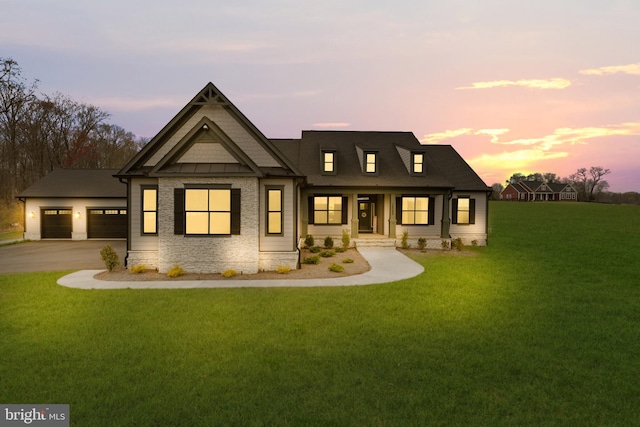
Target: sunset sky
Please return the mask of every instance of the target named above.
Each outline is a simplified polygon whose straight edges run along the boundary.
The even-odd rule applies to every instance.
[[[412,131],[424,144],[452,144],[488,184],[505,181],[513,172],[553,172],[566,177],[581,167],[602,166],[613,171],[607,178],[613,192],[640,191],[640,0],[398,0],[393,2],[373,0],[250,0],[246,1],[176,0],[0,0],[0,57],[16,59],[28,80],[39,79],[42,93],[60,92],[78,101],[94,104],[111,114],[110,121],[140,136],[152,137],[210,80],[269,138],[299,137],[302,130],[312,129]]]

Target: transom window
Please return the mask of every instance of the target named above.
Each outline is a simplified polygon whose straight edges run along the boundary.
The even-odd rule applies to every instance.
[[[268,188],[266,194],[267,198],[266,202],[267,206],[267,219],[266,224],[267,234],[282,234],[283,230],[283,190],[280,188]]]
[[[324,151],[322,154],[322,162],[323,172],[330,173],[336,172],[335,171],[335,153],[331,151]]]
[[[424,154],[422,153],[413,153],[412,156],[412,173],[417,174],[422,174],[424,170]]]
[[[142,234],[157,234],[157,188],[142,188]]]
[[[365,172],[370,174],[377,173],[377,153],[373,152],[368,152],[364,154],[365,156]]]
[[[231,189],[185,189],[185,234],[214,235],[227,235],[231,234]]]
[[[314,220],[314,224],[342,224],[342,215],[343,201],[342,196],[315,196],[313,200]]]
[[[425,196],[402,196],[402,225],[429,225],[429,197]]]

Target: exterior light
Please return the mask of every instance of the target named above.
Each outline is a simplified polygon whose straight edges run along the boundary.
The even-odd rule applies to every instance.
[[[30,219],[31,218],[34,218],[35,216],[35,214],[32,210],[29,214]]]
[[[77,211],[75,215],[76,218],[80,218],[80,216],[81,216],[79,211]]]

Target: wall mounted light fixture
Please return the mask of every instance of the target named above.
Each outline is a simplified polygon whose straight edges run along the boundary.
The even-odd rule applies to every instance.
[[[29,214],[30,219],[31,218],[34,218],[35,216],[35,214],[32,210]]]
[[[77,211],[75,215],[76,218],[80,218],[80,216],[81,216],[79,211]]]

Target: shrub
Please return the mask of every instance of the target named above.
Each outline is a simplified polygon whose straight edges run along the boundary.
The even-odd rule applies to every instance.
[[[108,271],[113,271],[114,268],[119,265],[119,258],[117,252],[109,245],[105,246],[100,252],[101,257],[107,267]]]
[[[354,260],[350,258],[346,258],[345,260],[344,258],[342,262],[345,263],[353,263],[354,261]]]
[[[225,270],[222,274],[223,277],[228,278],[232,277],[236,275],[237,275],[237,271],[233,269],[227,269],[229,270]]]
[[[349,230],[345,229],[342,232],[342,244],[344,249],[347,249],[350,245],[350,235]]]
[[[410,246],[408,242],[408,231],[403,231],[401,241],[401,245],[403,249],[408,249]]]
[[[322,248],[319,246],[313,246],[308,249],[313,253],[318,253],[322,251]]]
[[[276,270],[278,274],[286,274],[290,272],[291,271],[291,267],[287,266],[279,266],[281,265],[277,266]]]
[[[443,239],[441,242],[441,248],[444,250],[448,250],[450,249],[450,245],[448,241]]]
[[[421,251],[425,251],[427,242],[426,243],[426,238],[422,237],[421,236],[418,240],[418,246]]]
[[[452,247],[453,247],[459,251],[462,251],[464,247],[464,245],[461,238],[456,238],[456,239],[452,241]]]
[[[331,257],[335,255],[335,251],[331,250],[325,250],[321,252],[320,251],[320,256],[324,257],[326,258]]]
[[[319,255],[315,255],[313,256],[307,257],[303,259],[302,263],[305,264],[319,264],[320,262],[320,257]]]
[[[343,247],[338,247],[334,249],[336,253],[343,253],[347,251],[347,248]]]
[[[341,265],[334,263],[330,265],[329,268],[330,271],[340,273],[345,271],[344,267]]]
[[[478,246],[478,242],[475,238],[474,241],[473,239],[471,243],[472,245],[472,246],[476,247]]]
[[[144,264],[138,264],[133,266],[129,269],[129,270],[131,274],[138,274],[142,273],[146,271],[146,265]]]
[[[329,249],[333,248],[334,244],[333,238],[331,236],[327,236],[324,240],[324,247]]]
[[[185,274],[185,270],[178,265],[176,264],[167,272],[167,276],[170,277],[177,277],[181,276]]]
[[[310,248],[314,246],[314,237],[311,235],[307,235],[304,242],[306,247]]]

